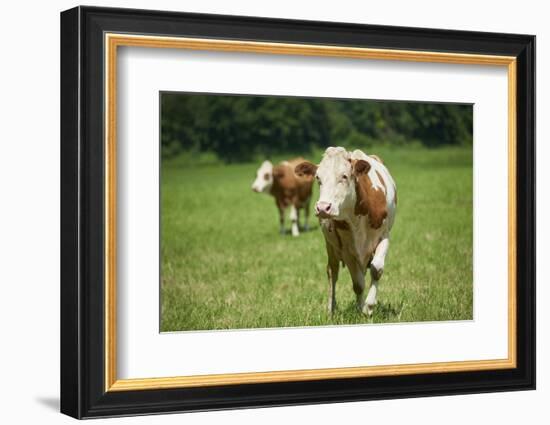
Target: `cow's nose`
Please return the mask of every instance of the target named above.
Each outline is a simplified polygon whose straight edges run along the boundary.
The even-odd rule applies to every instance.
[[[332,206],[332,203],[320,201],[316,203],[316,212],[318,216],[324,217],[328,216]]]

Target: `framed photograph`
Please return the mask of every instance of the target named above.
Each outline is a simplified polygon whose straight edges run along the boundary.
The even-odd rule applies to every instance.
[[[61,412],[79,418],[535,389],[535,36],[119,9],[79,7],[61,13]]]

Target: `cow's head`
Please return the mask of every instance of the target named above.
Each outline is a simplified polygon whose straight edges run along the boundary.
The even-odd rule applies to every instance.
[[[258,193],[267,193],[271,189],[273,182],[273,165],[270,161],[266,160],[260,166],[256,173],[256,178],[252,185],[252,190]]]
[[[327,148],[319,165],[317,166],[308,162],[304,162],[296,166],[295,171],[297,175],[310,175],[315,176],[319,184],[320,192],[318,201],[315,205],[316,215],[322,218],[330,218],[339,220],[343,220],[350,217],[356,213],[357,195],[357,190],[356,190],[358,179],[369,171],[370,165],[366,160],[352,160],[350,153],[341,147],[330,147]]]

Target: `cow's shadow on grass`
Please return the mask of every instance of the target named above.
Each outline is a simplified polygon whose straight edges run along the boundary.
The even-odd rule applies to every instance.
[[[382,322],[400,322],[401,318],[405,305],[404,301],[401,301],[399,304],[382,302],[379,301],[374,310],[373,315],[371,319],[373,323]]]
[[[378,301],[378,302],[374,309],[372,317],[367,317],[358,311],[355,302],[349,303],[340,313],[344,319],[356,321],[358,317],[362,317],[364,323],[393,323],[400,322],[403,311],[405,307],[405,303],[403,301],[397,304]]]
[[[315,231],[319,228],[319,225],[312,225],[307,228],[300,226],[299,229],[300,234],[307,233],[309,233]],[[281,233],[281,236],[291,236],[291,230],[290,228],[284,230],[284,233]]]

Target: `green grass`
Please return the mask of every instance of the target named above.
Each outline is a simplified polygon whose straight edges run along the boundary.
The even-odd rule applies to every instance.
[[[313,229],[297,238],[278,234],[278,214],[272,197],[253,193],[250,188],[258,164],[229,165],[206,163],[194,167],[180,160],[163,160],[161,194],[161,331],[279,327],[456,320],[472,319],[473,290],[472,261],[472,148],[443,148],[435,150],[420,148],[370,149],[383,158],[397,184],[399,202],[384,273],[379,286],[377,307],[370,320],[355,311],[355,298],[347,269],[342,269],[337,286],[338,310],[331,318],[327,313],[326,256],[323,237],[315,217],[309,217]],[[312,201],[317,200],[317,187]],[[310,159],[319,161],[319,154]]]

